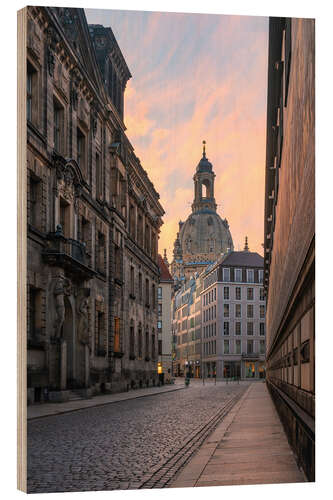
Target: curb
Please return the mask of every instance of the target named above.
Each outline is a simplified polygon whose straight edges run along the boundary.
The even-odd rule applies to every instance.
[[[111,401],[101,403],[97,403],[90,406],[81,407],[79,408],[75,408],[48,414],[47,415],[43,415],[32,417],[27,417],[27,422],[46,418],[71,413],[78,411],[85,410],[93,408],[106,406],[110,404],[119,403],[126,401],[147,397],[156,396],[161,394],[165,394],[176,391],[185,389],[185,387],[180,387],[165,391],[157,392],[155,393],[138,395],[133,397]]]

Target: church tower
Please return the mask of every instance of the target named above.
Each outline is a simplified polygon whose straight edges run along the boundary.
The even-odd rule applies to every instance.
[[[174,278],[178,282],[189,278],[197,273],[201,272],[210,264],[214,262],[223,254],[233,250],[233,243],[227,220],[221,218],[217,211],[217,206],[214,193],[215,174],[213,170],[213,166],[206,156],[206,141],[203,141],[203,148],[202,157],[199,162],[193,177],[194,185],[194,199],[192,205],[192,212],[184,223],[180,221],[177,235],[174,246],[173,261],[171,264],[171,272]]]

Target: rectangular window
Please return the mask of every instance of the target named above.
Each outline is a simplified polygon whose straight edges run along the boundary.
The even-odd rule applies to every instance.
[[[247,325],[247,335],[253,335],[253,322],[248,322]]]
[[[152,284],[152,307],[155,311],[156,307],[156,289],[155,284]]]
[[[160,338],[158,341],[158,355],[162,355],[162,341]]]
[[[241,342],[240,340],[236,340],[235,343],[235,348],[236,346],[235,353],[237,354],[241,354]]]
[[[130,294],[131,298],[134,298],[135,296],[135,292],[134,275],[134,268],[132,265],[130,268]]]
[[[64,119],[64,112],[63,108],[59,102],[58,102],[55,98],[53,102],[54,122],[54,148],[57,152],[61,153],[63,150],[63,141]]]
[[[143,296],[142,289],[142,274],[143,273],[139,272],[139,299],[141,303],[142,301],[142,297],[143,299],[142,294]]]
[[[80,167],[84,172],[85,170],[85,163],[86,149],[85,136],[78,127],[77,129],[77,162]]]
[[[265,307],[264,305],[260,305],[260,318],[265,318]]]
[[[97,246],[97,250],[96,254],[97,260],[97,271],[103,274],[105,274],[105,238],[103,234],[99,232],[98,231]]]
[[[253,318],[253,306],[252,304],[248,304],[247,307],[247,317],[249,318]]]
[[[66,201],[61,198],[60,201],[60,224],[62,227],[63,233],[65,238],[70,238],[71,236],[71,229],[70,210],[70,206]]]
[[[162,299],[162,287],[158,287],[158,299]]]
[[[224,317],[229,317],[229,304],[224,304]]]
[[[235,269],[235,282],[242,282],[242,269]]]
[[[157,322],[157,327],[159,331],[162,331],[162,322],[163,321],[159,320]]]
[[[33,67],[28,60],[27,65],[27,120],[37,125],[38,111],[38,74],[34,67]]]
[[[224,300],[229,300],[229,287],[224,287]]]
[[[96,154],[95,160],[96,178],[96,198],[101,199],[102,199],[102,171],[100,161],[100,156],[97,152]]]
[[[260,288],[260,301],[264,301],[265,299],[264,288]]]
[[[214,288],[214,300],[216,300],[216,288]]]
[[[223,268],[223,281],[225,282],[229,282],[230,280],[230,268]]]
[[[247,300],[253,300],[254,296],[253,292],[253,288],[247,288]]]
[[[29,203],[29,220],[30,224],[34,227],[39,227],[40,217],[40,199],[41,183],[40,179],[38,179],[30,175]]]
[[[153,332],[152,337],[152,359],[155,360],[156,358],[156,352],[155,339],[155,335]]]
[[[252,354],[253,352],[253,340],[248,340],[247,343],[247,352],[248,354]]]
[[[114,344],[113,348],[114,352],[120,352],[120,319],[119,317],[115,317],[114,320]]]
[[[260,340],[260,354],[265,354],[265,342],[264,340]]]
[[[236,287],[235,290],[235,299],[237,300],[241,300],[241,287]]]
[[[250,283],[254,283],[254,270],[252,269],[248,269],[247,272],[247,282]]]
[[[237,335],[241,335],[241,322],[236,322],[235,325],[235,334]]]
[[[241,316],[241,304],[235,304],[235,316],[238,318],[242,317]]]
[[[229,322],[224,322],[224,335],[229,335]]]
[[[225,354],[229,354],[229,340],[224,340],[224,352]]]
[[[162,303],[159,303],[158,306],[158,315],[161,316],[162,314]]]
[[[263,270],[259,270],[258,275],[259,273],[259,283],[263,283],[263,272],[264,274]]]
[[[260,335],[263,336],[265,335],[265,323],[261,322],[259,324],[260,331]]]
[[[146,295],[146,306],[149,306],[150,305],[149,294],[149,281],[147,278],[145,281],[146,285],[145,289]]]

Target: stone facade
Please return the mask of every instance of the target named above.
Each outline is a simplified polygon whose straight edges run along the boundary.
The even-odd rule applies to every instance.
[[[171,264],[171,273],[177,285],[203,271],[207,265],[211,264],[217,260],[221,254],[233,249],[233,243],[227,220],[220,217],[216,211],[217,207],[214,195],[214,188],[215,174],[211,163],[206,156],[205,145],[204,140],[203,155],[197,166],[195,174],[193,178],[194,182],[194,200],[192,206],[192,212],[185,222],[179,221],[179,230],[174,244],[173,261]]]
[[[265,374],[265,300],[263,282],[263,257],[247,249],[242,252],[229,252],[198,276],[191,279],[175,294],[173,312],[173,329],[176,339],[174,369],[175,374],[206,378],[215,377],[219,379],[230,378],[254,379],[263,378]]]
[[[172,378],[172,339],[171,316],[171,301],[173,284],[173,280],[170,274],[165,250],[164,258],[159,254],[159,269],[160,275],[158,291],[158,372],[161,383],[170,383]]]
[[[269,30],[266,178],[265,207],[265,286],[267,294],[267,383],[283,422],[290,442],[309,480],[315,480],[315,442],[315,279],[315,140],[314,116],[315,108],[315,21],[310,19],[270,18]]]
[[[27,177],[28,209],[27,278],[28,398],[29,402],[69,398],[69,390],[75,390],[86,396],[101,391],[123,390],[129,386],[155,383],[157,376],[156,336],[158,267],[157,262],[157,244],[163,210],[156,192],[126,136],[123,118],[123,102],[126,83],[131,76],[111,29],[100,26],[88,26],[83,9],[28,7],[27,63]],[[138,349],[140,323],[147,336],[141,359],[132,359]],[[135,294],[139,272],[145,292]],[[134,267],[134,283],[130,278]]]

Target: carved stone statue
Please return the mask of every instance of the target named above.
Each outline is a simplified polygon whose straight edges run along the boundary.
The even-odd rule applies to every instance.
[[[91,350],[89,335],[89,320],[88,313],[90,289],[82,289],[79,294],[78,298],[77,307],[77,311],[78,315],[77,320],[77,333],[79,342],[85,345],[88,345],[90,351]]]

